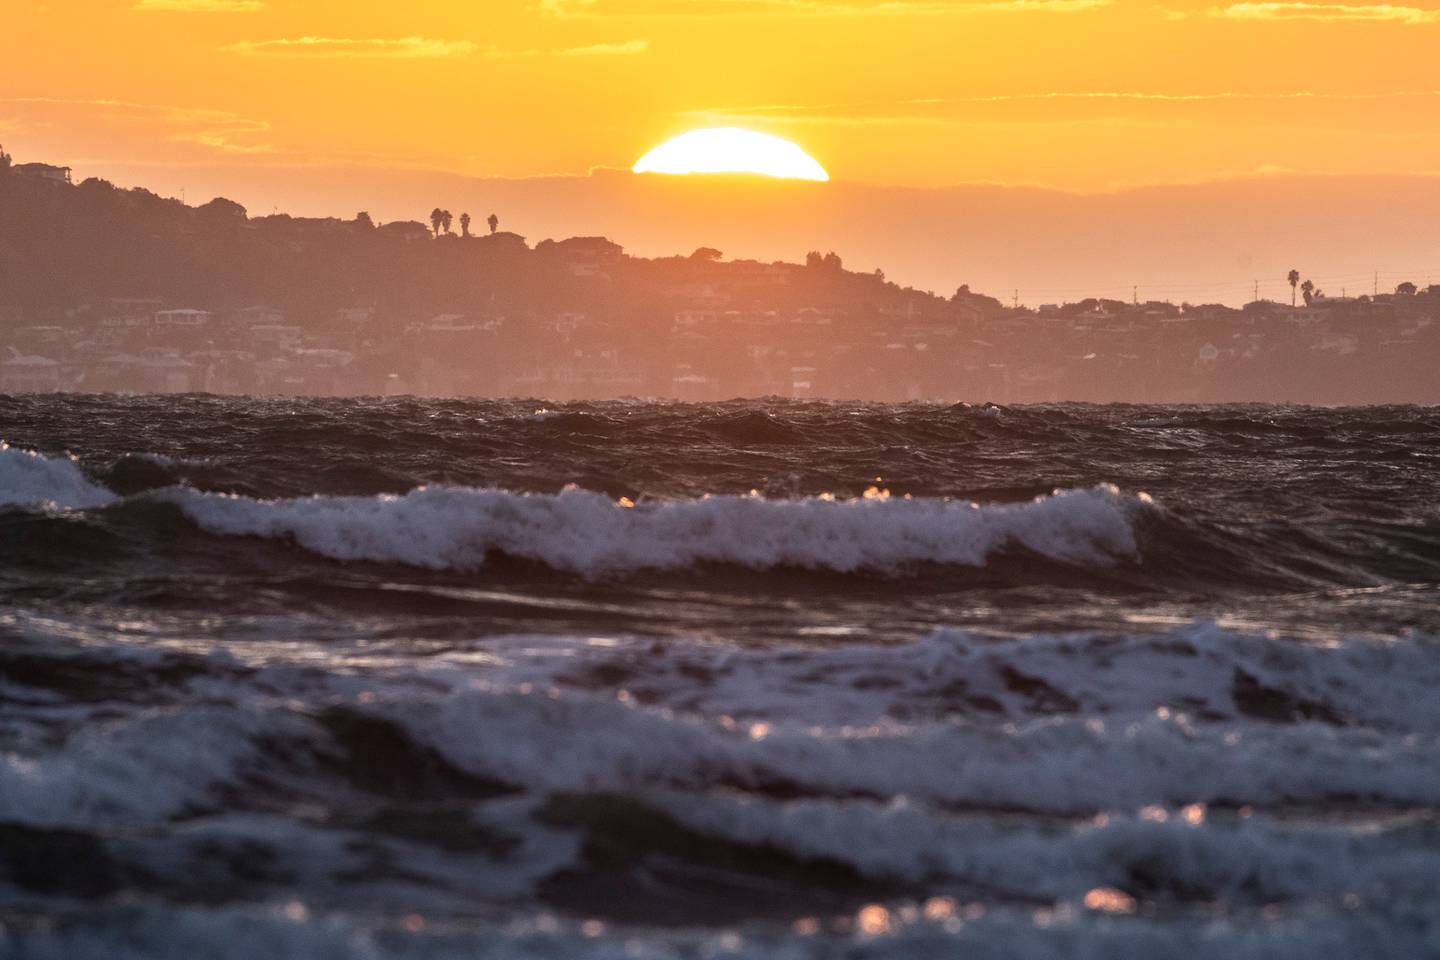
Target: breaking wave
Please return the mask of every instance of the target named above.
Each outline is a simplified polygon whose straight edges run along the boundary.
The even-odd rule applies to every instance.
[[[1107,564],[1138,556],[1131,518],[1148,500],[1107,486],[1060,492],[1025,503],[986,506],[933,499],[783,500],[727,496],[634,505],[575,488],[551,496],[465,488],[427,487],[400,496],[330,497],[269,501],[176,489],[163,494],[204,530],[216,534],[287,538],[307,549],[334,559],[394,562],[431,569],[475,569],[492,553],[542,562],[555,569],[587,574],[678,568],[709,562],[763,569],[794,567],[849,572],[864,570],[892,571],[909,564],[930,563],[981,566],[993,552],[1014,544],[1059,562]]]
[[[75,729],[56,747],[12,755],[0,768],[0,820],[70,828],[102,822],[159,822],[213,803],[281,760],[306,778],[322,776],[316,796],[335,795],[326,775],[374,788],[366,768],[380,762],[415,778],[430,770],[436,799],[480,784],[545,793],[737,789],[768,800],[864,800],[884,806],[896,798],[935,809],[996,809],[1066,816],[1201,804],[1276,806],[1358,800],[1380,804],[1440,806],[1440,707],[1429,694],[1440,681],[1433,637],[1357,638],[1323,646],[1196,624],[1154,635],[1055,634],[999,639],[946,629],[910,644],[737,650],[711,643],[518,635],[489,638],[475,649],[416,663],[376,664],[357,674],[272,664],[269,644],[253,663],[227,657],[168,659],[124,647],[68,652],[52,625],[33,624],[31,646],[0,658],[12,701],[42,706],[45,692],[92,674],[112,707],[106,724],[90,724],[83,706],[72,710]],[[121,709],[131,675],[151,677],[139,704]],[[325,760],[338,750],[354,769]]]
[[[47,457],[35,452],[15,448],[0,441],[0,507],[20,507],[42,509],[81,509],[103,506],[117,499],[113,493],[87,479],[75,459]]]
[[[364,497],[326,496],[268,500],[175,486],[137,495],[140,500],[172,503],[208,534],[286,539],[330,559],[397,563],[434,570],[474,570],[493,554],[540,562],[554,569],[589,575],[654,569],[675,570],[703,563],[728,564],[759,570],[789,567],[840,572],[895,571],[917,564],[983,566],[993,553],[1015,546],[1060,563],[1108,565],[1139,558],[1133,519],[1152,504],[1146,494],[1125,494],[1112,484],[1060,491],[1025,502],[985,505],[942,498],[898,498],[873,488],[865,497],[842,500],[829,496],[780,500],[753,495],[635,503],[572,487],[552,495],[445,486],[422,486],[405,494]],[[40,508],[82,509],[109,506],[121,498],[85,477],[77,462],[0,446],[0,505]]]
[[[0,956],[47,957],[669,957],[1409,957],[1437,955],[1440,791],[1440,523],[1435,486],[1440,414],[1424,409],[1330,411],[1274,408],[951,408],[764,401],[709,405],[449,401],[16,397],[5,408],[0,475]]]

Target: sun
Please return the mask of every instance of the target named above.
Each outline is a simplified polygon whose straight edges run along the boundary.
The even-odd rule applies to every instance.
[[[700,128],[674,137],[645,154],[633,167],[634,173],[694,174],[744,173],[780,178],[824,182],[830,179],[829,174],[817,161],[796,144],[783,138],[741,128]]]

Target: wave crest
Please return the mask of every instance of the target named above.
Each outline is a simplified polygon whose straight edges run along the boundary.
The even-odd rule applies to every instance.
[[[541,562],[555,569],[587,574],[682,568],[704,562],[732,564],[759,570],[793,567],[849,573],[864,570],[892,571],[916,563],[982,566],[993,552],[1014,544],[1064,564],[1109,564],[1138,556],[1132,518],[1150,500],[1108,486],[1062,491],[1024,503],[985,506],[943,499],[771,500],[760,497],[719,496],[635,506],[573,487],[552,496],[458,487],[421,487],[407,494],[372,497],[318,497],[269,501],[176,488],[159,493],[208,533],[293,539],[299,546],[334,559],[391,562],[432,569],[476,570],[491,552]]]
[[[46,509],[82,509],[103,506],[117,499],[113,493],[87,479],[73,458],[49,458],[33,451],[17,449],[0,440],[0,507],[11,506]]]

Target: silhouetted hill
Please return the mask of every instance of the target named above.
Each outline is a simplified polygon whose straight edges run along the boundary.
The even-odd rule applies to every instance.
[[[754,267],[685,256],[642,261],[624,256],[617,245],[595,253],[586,237],[528,246],[524,238],[505,232],[467,237],[432,231],[418,220],[375,226],[364,213],[353,220],[298,218],[282,214],[251,218],[242,206],[221,197],[195,208],[140,188],[124,190],[97,178],[70,185],[12,173],[0,176],[0,275],[5,303],[32,311],[64,309],[89,300],[123,297],[203,303],[214,309],[262,303],[297,313],[324,313],[359,302],[387,310],[559,309],[581,294],[639,310],[661,299],[661,285],[747,272]],[[778,301],[871,302],[901,293],[870,274],[848,274],[833,260],[808,275],[796,265],[784,265],[793,282]],[[592,271],[575,267],[598,259],[608,268],[601,283]]]
[[[93,178],[73,185],[64,167],[0,165],[0,348],[0,392],[49,389],[293,393],[523,394],[552,397],[640,394],[706,398],[761,394],[917,399],[1210,401],[1219,400],[1371,401],[1440,399],[1433,372],[1440,355],[1440,288],[1348,299],[1307,290],[1306,308],[1260,300],[1244,308],[1092,298],[1031,310],[962,287],[949,299],[889,283],[880,272],[847,271],[838,255],[812,252],[804,264],[725,259],[721,250],[702,246],[691,255],[641,259],[601,236],[529,242],[494,219],[434,209],[425,222],[248,215],[243,206],[220,197],[197,207]]]

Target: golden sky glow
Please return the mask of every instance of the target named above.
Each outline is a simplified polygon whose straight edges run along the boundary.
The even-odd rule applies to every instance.
[[[1072,0],[417,0],[39,0],[8,5],[0,43],[0,139],[15,153],[100,170],[116,164],[160,170],[243,162],[253,166],[361,165],[506,177],[585,173],[595,167],[628,168],[645,150],[691,128],[739,125],[799,142],[839,180],[896,186],[1005,181],[1086,192],[1273,172],[1432,172],[1440,169],[1440,7],[1420,3],[1226,2]]]

